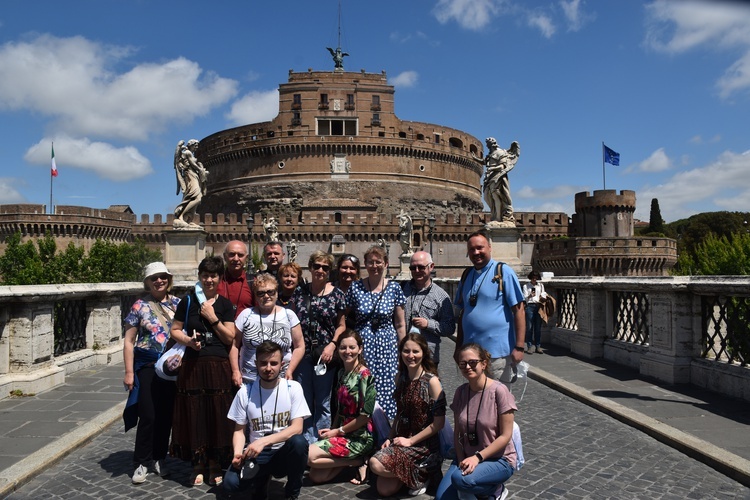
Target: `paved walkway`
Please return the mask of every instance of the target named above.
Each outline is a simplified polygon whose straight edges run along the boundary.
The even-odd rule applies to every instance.
[[[523,432],[527,465],[507,482],[512,498],[568,498],[585,499],[618,498],[678,499],[693,498],[750,498],[750,435],[747,424],[750,417],[750,405],[691,388],[664,387],[639,379],[636,374],[609,364],[585,362],[565,355],[561,350],[549,350],[545,355],[533,354],[526,358],[533,368],[516,416]],[[0,498],[24,499],[29,498],[192,498],[213,496],[217,489],[186,487],[191,468],[178,460],[169,460],[171,475],[164,479],[152,476],[139,487],[130,483],[134,431],[123,433],[121,413],[125,395],[122,385],[122,364],[82,371],[68,378],[65,386],[31,397],[4,399],[0,403]],[[322,486],[304,486],[301,499],[378,498],[373,487],[350,485],[345,472],[336,483]],[[441,375],[449,400],[462,379],[448,356],[443,356]],[[271,490],[272,498],[281,497],[283,482],[273,481]],[[513,390],[519,400],[523,389],[521,384]],[[448,355],[453,345],[447,340],[444,350]]]

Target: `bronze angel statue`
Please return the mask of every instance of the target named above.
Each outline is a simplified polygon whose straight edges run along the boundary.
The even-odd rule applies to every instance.
[[[200,226],[193,222],[196,215],[196,210],[202,198],[206,193],[207,180],[209,172],[203,166],[201,162],[197,161],[195,154],[199,144],[198,140],[192,139],[187,142],[180,140],[177,145],[174,156],[174,165],[177,182],[177,194],[182,192],[183,198],[174,211],[175,218],[173,224],[174,228],[199,228]]]

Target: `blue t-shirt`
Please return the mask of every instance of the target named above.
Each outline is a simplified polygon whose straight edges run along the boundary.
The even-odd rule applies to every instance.
[[[464,344],[473,342],[480,345],[489,352],[492,358],[506,357],[510,354],[516,342],[514,318],[511,308],[524,301],[523,291],[515,272],[507,265],[502,265],[503,285],[501,292],[497,282],[492,282],[496,272],[497,261],[490,259],[489,263],[481,270],[472,269],[468,272],[466,279],[457,291],[454,303],[464,310],[462,322]],[[477,296],[476,305],[471,306],[470,297],[475,292]]]

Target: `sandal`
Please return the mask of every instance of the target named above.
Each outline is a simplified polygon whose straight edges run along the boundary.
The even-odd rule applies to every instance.
[[[367,483],[369,470],[366,463],[364,463],[357,468],[356,475],[350,481],[351,484],[356,485],[361,485]]]
[[[223,482],[223,476],[221,472],[222,471],[211,471],[209,474],[209,485],[212,486],[220,486]]]
[[[204,483],[204,477],[202,473],[199,473],[195,472],[191,475],[190,480],[190,485],[193,486],[202,486]]]

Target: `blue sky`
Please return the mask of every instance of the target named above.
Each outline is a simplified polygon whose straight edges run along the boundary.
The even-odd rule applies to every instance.
[[[396,113],[400,118],[442,124],[468,132],[480,139],[493,135],[504,148],[519,140],[522,154],[510,179],[516,211],[574,211],[574,193],[603,189],[601,141],[622,155],[620,167],[606,166],[606,188],[636,190],[638,202],[636,217],[648,221],[651,198],[658,197],[664,220],[673,221],[699,212],[721,210],[750,211],[750,6],[745,2],[667,0],[642,2],[630,0],[423,0],[366,2],[342,0],[342,48],[351,54],[344,62],[347,71],[385,72],[396,87]],[[288,70],[333,69],[326,47],[336,47],[338,0],[223,1],[219,2],[123,0],[40,0],[3,2],[0,19],[0,203],[49,203],[50,143],[54,140],[59,175],[54,181],[54,203],[106,208],[111,204],[129,204],[137,214],[170,213],[178,202],[172,163],[174,147],[179,139],[202,138],[224,128],[271,119],[278,111],[276,86],[287,80]]]

